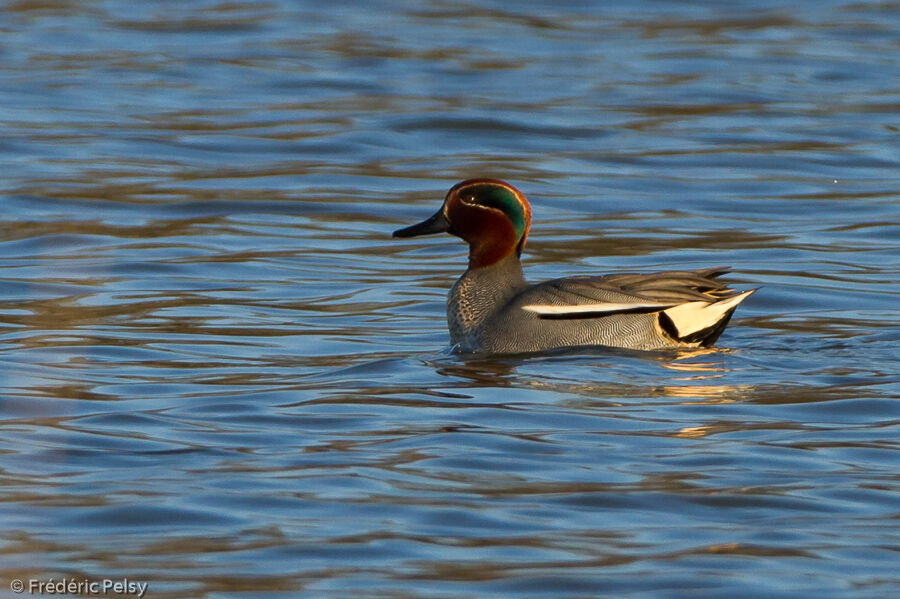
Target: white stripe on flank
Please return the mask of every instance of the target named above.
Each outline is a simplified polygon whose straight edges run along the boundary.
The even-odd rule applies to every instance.
[[[733,309],[747,297],[757,290],[753,289],[713,303],[698,301],[685,303],[665,310],[664,313],[670,318],[676,329],[679,337],[683,337],[712,326],[719,322],[729,311]]]
[[[666,304],[641,302],[631,303],[623,303],[603,302],[602,303],[575,305],[527,305],[522,307],[522,309],[536,313],[539,315],[574,315],[588,313],[613,313],[634,310],[641,310],[646,309],[651,310],[667,308],[672,306],[671,302]]]

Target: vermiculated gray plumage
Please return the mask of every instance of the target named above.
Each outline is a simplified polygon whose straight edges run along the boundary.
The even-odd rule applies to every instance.
[[[656,302],[674,306],[688,302],[704,302],[709,304],[738,294],[716,278],[728,272],[728,268],[721,267],[691,271],[676,271],[643,274],[629,273],[600,276],[580,276],[557,279],[530,286],[525,280],[517,256],[511,256],[495,265],[467,271],[452,288],[448,300],[448,320],[452,344],[462,351],[499,353],[532,352],[567,346],[594,345],[652,350],[690,346],[707,346],[715,342],[733,312],[733,308],[710,325],[709,331],[690,339],[681,338],[671,326],[665,327],[664,309],[625,309],[611,313],[548,317],[530,312],[523,307],[531,305],[578,306],[607,302],[620,304]]]

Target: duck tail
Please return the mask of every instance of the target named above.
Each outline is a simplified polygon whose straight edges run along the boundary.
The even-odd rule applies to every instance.
[[[702,347],[710,346],[717,340],[726,327],[736,307],[745,299],[754,293],[757,289],[747,291],[735,294],[713,302],[695,301],[683,303],[659,312],[658,318],[660,327],[671,338],[686,343],[695,343]]]

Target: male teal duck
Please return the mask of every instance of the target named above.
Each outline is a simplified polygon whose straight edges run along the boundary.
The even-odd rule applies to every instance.
[[[737,306],[756,290],[737,292],[716,279],[730,270],[726,267],[641,274],[630,273],[560,278],[533,285],[526,283],[519,259],[530,228],[531,208],[525,196],[513,186],[495,179],[469,179],[451,187],[439,211],[421,223],[395,231],[392,236],[403,238],[445,232],[460,237],[469,244],[468,270],[453,284],[446,307],[452,346],[459,351],[478,353],[509,353],[538,352],[560,347],[601,346],[646,350],[712,346],[725,328]]]

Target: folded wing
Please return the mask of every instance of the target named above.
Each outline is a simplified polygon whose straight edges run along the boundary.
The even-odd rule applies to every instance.
[[[706,346],[714,343],[724,329],[738,304],[756,290],[737,292],[716,278],[730,271],[727,266],[693,271],[674,271],[644,274],[629,273],[595,277],[573,277],[549,281],[531,289],[523,295],[518,303],[522,309],[536,314],[543,319],[570,319],[603,318],[618,314],[656,313],[659,327],[664,334],[678,341]]]

